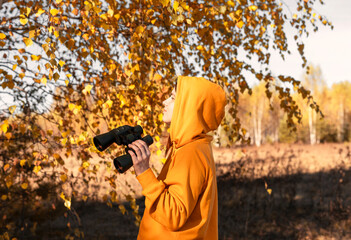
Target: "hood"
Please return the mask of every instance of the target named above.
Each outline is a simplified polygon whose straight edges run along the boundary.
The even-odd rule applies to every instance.
[[[207,138],[210,142],[214,138],[206,133],[217,129],[223,119],[225,112],[226,100],[225,91],[218,85],[204,78],[198,77],[194,77],[178,76],[177,83],[176,95],[170,127],[170,134],[167,145],[166,152],[172,146],[177,149],[188,143],[200,138]]]

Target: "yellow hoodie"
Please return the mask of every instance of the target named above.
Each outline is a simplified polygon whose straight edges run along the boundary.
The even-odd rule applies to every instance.
[[[218,214],[217,187],[215,165],[211,146],[212,136],[205,134],[211,131],[217,129],[223,118],[226,101],[225,93],[220,86],[203,78],[179,76],[177,83],[176,95],[170,128],[170,133],[166,149],[169,154],[165,163],[157,179],[150,168],[136,177],[143,188],[142,193],[145,197],[145,210],[139,229],[138,240],[155,240],[160,239],[165,240],[178,239],[182,240],[191,239],[205,239],[214,240],[218,239]]]

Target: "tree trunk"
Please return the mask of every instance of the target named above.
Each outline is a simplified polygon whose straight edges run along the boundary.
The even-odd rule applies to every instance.
[[[261,100],[258,105],[258,106],[255,107],[253,113],[253,120],[254,132],[255,144],[256,146],[260,146],[261,145],[262,137],[262,122],[264,105],[264,101],[262,98]]]
[[[344,133],[344,107],[342,102],[341,101],[340,106],[338,117],[339,123],[337,125],[337,138],[338,142],[343,142],[344,140],[343,131]]]
[[[315,116],[314,110],[309,107],[308,109],[309,117],[309,122],[310,138],[310,144],[313,145],[316,143],[316,123],[315,119],[316,121],[314,114]]]

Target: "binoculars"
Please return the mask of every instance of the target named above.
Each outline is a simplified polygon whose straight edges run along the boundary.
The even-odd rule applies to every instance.
[[[103,151],[108,148],[111,144],[115,143],[118,145],[122,145],[126,146],[125,151],[126,154],[118,157],[113,160],[115,168],[117,169],[119,173],[123,173],[129,169],[133,164],[132,159],[128,151],[130,150],[135,153],[135,151],[127,146],[138,139],[142,140],[149,146],[153,143],[153,139],[149,134],[142,138],[141,135],[143,131],[142,127],[139,125],[132,127],[128,125],[125,125],[114,129],[108,132],[94,137],[93,140],[95,146],[99,151]]]

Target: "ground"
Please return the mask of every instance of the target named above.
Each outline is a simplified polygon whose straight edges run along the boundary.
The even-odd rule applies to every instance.
[[[351,219],[350,214],[351,184],[351,144],[319,144],[314,146],[294,144],[277,144],[258,147],[252,146],[237,146],[233,148],[212,148],[217,167],[217,172],[219,207],[219,239],[319,239],[351,239]],[[128,211],[123,215],[117,203],[111,207],[100,201],[87,201],[85,202],[72,202],[73,211],[68,211],[64,214],[48,214],[46,221],[36,227],[36,237],[24,239],[63,239],[70,235],[72,239],[80,239],[84,234],[84,239],[136,239],[138,228],[135,224],[135,218],[129,202],[122,203]],[[141,196],[136,200],[139,206],[138,213],[142,215],[144,207],[144,199],[137,188],[136,196]],[[65,212],[65,208],[55,210]]]

